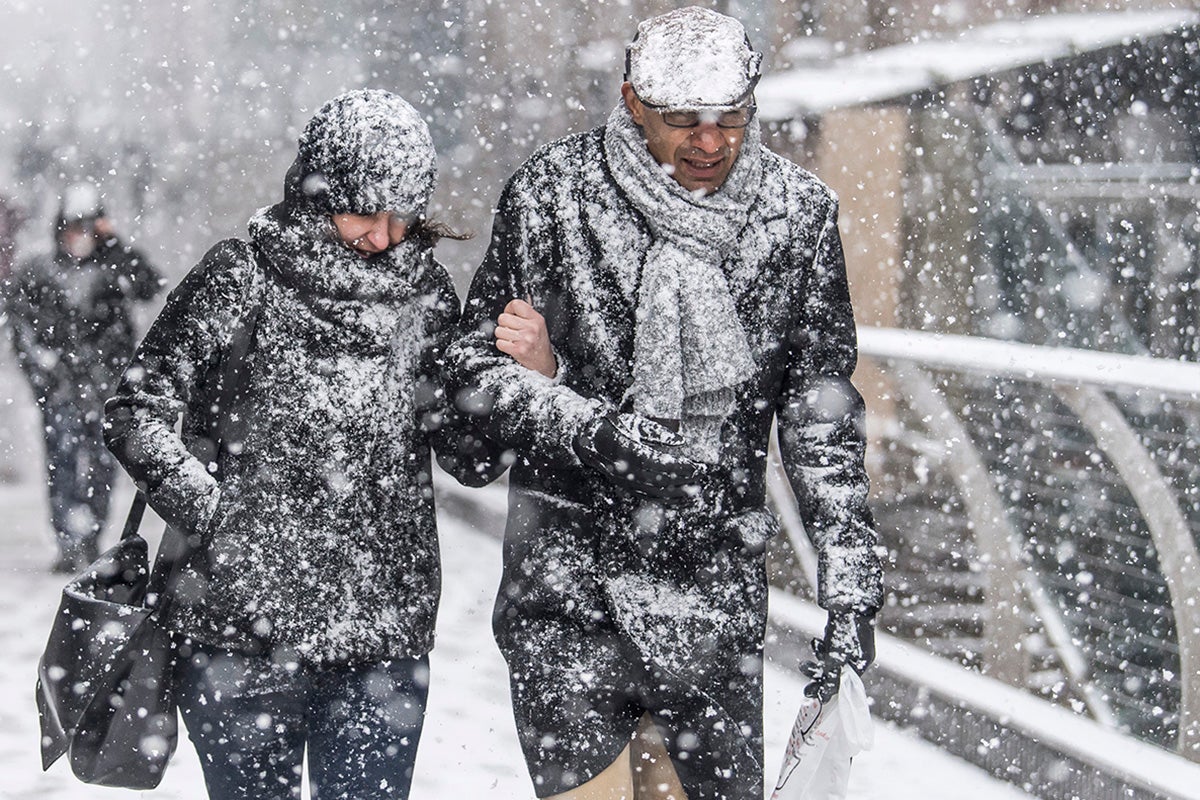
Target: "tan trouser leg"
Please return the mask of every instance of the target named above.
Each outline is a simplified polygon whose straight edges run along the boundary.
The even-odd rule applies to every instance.
[[[687,800],[684,791],[661,736],[650,716],[646,714],[642,718],[630,752],[636,800]]]
[[[614,762],[591,780],[575,789],[553,796],[547,800],[687,800],[684,791],[661,736],[648,714],[642,716],[632,744],[624,749]]]
[[[553,796],[547,800],[631,800],[635,798],[630,767],[630,749],[628,745],[615,760],[600,773],[584,784],[572,790]]]

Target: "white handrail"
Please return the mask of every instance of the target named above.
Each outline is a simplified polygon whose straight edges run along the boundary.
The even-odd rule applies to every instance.
[[[873,357],[902,359],[933,368],[941,368],[1020,379],[1088,385],[1106,389],[1124,388],[1148,390],[1167,395],[1186,397],[1200,397],[1200,364],[1141,356],[1136,356],[1077,349],[1039,346],[980,337],[863,326],[857,330],[860,352]]]
[[[1078,418],[1113,465],[1134,498],[1154,544],[1172,602],[1182,672],[1180,710],[1180,752],[1189,759],[1200,761],[1200,689],[1195,677],[1200,673],[1200,650],[1192,634],[1200,628],[1200,616],[1188,600],[1196,584],[1200,552],[1173,486],[1159,469],[1152,455],[1104,390],[1125,389],[1200,400],[1200,364],[1069,348],[1044,347],[976,337],[868,327],[859,329],[860,352],[890,362],[902,378],[907,365],[1034,381],[1050,386]],[[1003,518],[1003,513],[989,512],[975,533],[980,538],[992,530],[986,517]],[[925,410],[926,424],[938,424],[942,414]],[[1064,664],[1073,673],[1078,666],[1065,659]],[[948,437],[967,442],[965,434]]]

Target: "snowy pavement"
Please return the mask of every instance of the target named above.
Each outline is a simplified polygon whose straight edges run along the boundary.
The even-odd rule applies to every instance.
[[[490,637],[490,608],[499,573],[500,547],[495,537],[451,518],[441,519],[445,580],[436,647],[432,657],[430,704],[412,792],[413,800],[453,797],[533,798],[513,730],[504,664]],[[37,485],[0,485],[0,637],[0,799],[109,800],[134,794],[75,782],[64,760],[43,774],[39,762],[37,717],[33,699],[35,669],[63,580],[47,571],[53,550],[43,511],[44,493]],[[1017,800],[1030,797],[904,732],[880,722],[874,749],[857,758],[851,774],[851,800]],[[773,665],[767,675],[768,693],[766,715],[768,773],[773,779],[794,712],[790,698],[801,688],[796,679]],[[160,788],[139,795],[146,800],[180,800],[204,797],[200,768],[192,749],[184,738]],[[128,487],[123,487],[115,507],[127,506]]]

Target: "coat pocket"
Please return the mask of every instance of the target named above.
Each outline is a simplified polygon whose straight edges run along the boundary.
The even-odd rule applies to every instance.
[[[766,579],[762,545],[778,528],[773,516],[763,509],[714,522],[709,535],[696,538],[690,552],[671,555],[659,551],[652,557],[626,560],[620,569],[610,569],[604,580],[604,596],[613,619],[648,662],[700,686],[742,668],[744,659],[757,657],[762,647],[766,621]]]

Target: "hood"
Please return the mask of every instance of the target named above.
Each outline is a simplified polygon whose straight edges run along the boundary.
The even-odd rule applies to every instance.
[[[328,101],[308,122],[299,138],[297,159],[285,182],[285,198],[294,203],[308,204],[316,213],[370,215],[386,211],[414,217],[424,214],[436,182],[436,156],[428,127],[417,111],[399,96],[382,90],[353,90]]]

